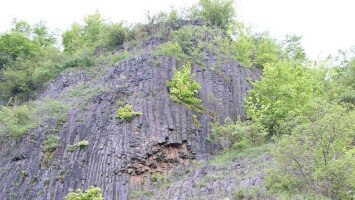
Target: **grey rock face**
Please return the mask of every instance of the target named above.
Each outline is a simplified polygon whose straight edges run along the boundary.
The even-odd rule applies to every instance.
[[[210,123],[214,119],[221,122],[228,118],[234,120],[238,117],[245,118],[243,98],[251,87],[249,81],[256,79],[260,76],[260,71],[256,69],[245,69],[236,62],[232,62],[216,67],[216,70],[208,70],[213,66],[214,60],[205,60],[205,68],[194,66],[193,71],[196,80],[201,86],[198,96],[203,102],[203,107],[209,112],[201,113],[195,113],[187,108],[174,102],[170,99],[166,83],[173,75],[173,69],[179,65],[174,59],[149,55],[142,55],[137,58],[130,59],[112,67],[107,67],[106,73],[100,78],[93,79],[83,71],[79,71],[60,76],[48,86],[40,97],[58,99],[64,103],[70,102],[70,98],[62,98],[66,93],[74,88],[79,84],[85,83],[88,87],[99,88],[98,92],[93,95],[83,107],[72,107],[68,113],[68,119],[59,129],[57,134],[60,138],[60,146],[49,156],[42,152],[41,145],[50,129],[58,124],[55,119],[49,119],[16,142],[8,142],[0,145],[0,199],[26,199],[30,200],[55,199],[63,199],[70,189],[86,189],[93,185],[102,188],[104,199],[128,199],[130,190],[149,188],[150,174],[155,173],[168,173],[178,166],[183,166],[193,159],[203,160],[209,157],[217,148],[208,142],[210,131]],[[128,122],[115,119],[116,112],[119,107],[117,100],[121,102],[131,104],[135,110],[143,113]],[[68,147],[82,140],[87,140],[90,144],[85,148],[78,148],[72,152],[68,151]],[[198,124],[193,119],[193,115],[198,120]]]

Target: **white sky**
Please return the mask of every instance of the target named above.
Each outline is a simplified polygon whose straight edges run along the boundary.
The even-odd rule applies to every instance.
[[[235,4],[239,19],[252,26],[258,31],[268,31],[273,36],[281,40],[286,34],[295,34],[303,36],[303,44],[308,54],[313,58],[323,58],[330,54],[336,53],[338,49],[348,49],[355,44],[355,28],[354,24],[355,16],[355,0],[235,0]],[[70,27],[73,22],[81,22],[83,16],[92,13],[97,10],[110,21],[126,21],[130,23],[137,22],[144,20],[148,11],[153,14],[159,11],[167,11],[172,6],[179,8],[184,7],[188,7],[197,2],[197,0],[130,0],[128,1],[120,0],[17,0],[3,0],[0,5],[0,31],[8,30],[11,22],[13,18],[22,19],[32,23],[40,21],[46,21],[49,27],[64,30]]]

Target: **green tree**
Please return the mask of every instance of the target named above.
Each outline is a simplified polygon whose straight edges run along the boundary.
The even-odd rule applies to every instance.
[[[62,38],[63,40],[64,52],[71,54],[76,53],[83,49],[86,50],[93,51],[98,45],[100,41],[100,37],[106,25],[103,18],[97,10],[94,14],[87,15],[84,19],[84,26],[76,23],[72,25],[71,29],[63,33]]]
[[[306,54],[304,49],[301,44],[301,41],[302,37],[294,35],[287,35],[285,39],[281,42],[281,46],[283,51],[283,58],[288,59],[290,59],[302,62],[306,60]]]
[[[276,143],[273,154],[277,162],[277,166],[273,168],[267,181],[269,189],[276,192],[280,190],[288,190],[289,192],[310,191],[322,194],[332,199],[352,199],[355,191],[355,162],[354,158],[355,154],[355,149],[353,145],[355,136],[355,111],[350,112],[338,105],[334,105],[321,102],[316,102],[312,106],[312,112],[304,117],[306,120],[298,124],[293,128],[290,135],[283,135]]]
[[[233,6],[233,1],[231,0],[200,0],[198,6],[198,10],[196,14],[198,18],[200,18],[205,21],[209,23],[213,26],[216,26],[220,28],[225,31],[229,31],[231,29],[235,22],[235,18],[236,14],[235,10]]]
[[[64,52],[69,54],[74,53],[78,51],[83,48],[84,48],[84,42],[82,36],[82,29],[80,25],[78,24],[73,24],[71,27],[71,29],[63,33],[62,38],[64,48]]]
[[[329,70],[330,72],[330,76],[327,80],[328,88],[328,94],[332,100],[345,103],[349,103],[355,106],[355,48],[349,53],[350,55],[345,54],[341,56],[340,65]]]
[[[307,110],[311,99],[317,97],[322,90],[323,85],[322,81],[318,79],[316,74],[322,71],[314,71],[308,68],[300,66],[296,63],[284,60],[273,63],[269,63],[264,66],[264,71],[262,79],[258,82],[253,83],[253,89],[249,92],[249,96],[245,99],[247,105],[246,110],[247,116],[254,121],[259,121],[273,134],[277,132],[282,120],[291,115],[296,115],[301,114]]]
[[[0,52],[11,57],[12,61],[20,57],[26,57],[24,58],[32,57],[36,54],[38,50],[39,50],[37,45],[23,34],[19,32],[11,32],[0,35]]]
[[[101,37],[101,45],[103,45],[106,47],[115,48],[120,47],[123,43],[127,34],[127,30],[128,31],[122,24],[118,23],[111,23],[113,24],[109,24],[104,27],[100,34],[101,34],[100,39]]]

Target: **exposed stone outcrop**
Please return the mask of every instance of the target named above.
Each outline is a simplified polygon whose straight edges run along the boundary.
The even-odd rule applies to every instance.
[[[245,118],[244,109],[244,96],[251,87],[250,80],[255,80],[260,76],[260,72],[257,68],[247,69],[233,61],[216,67],[214,71],[209,68],[216,65],[214,58],[205,58],[205,68],[193,66],[193,71],[196,80],[201,86],[198,96],[202,101],[203,107],[210,112],[202,113],[195,113],[187,108],[174,102],[170,99],[166,83],[173,75],[173,69],[180,66],[174,59],[165,57],[157,57],[150,54],[143,54],[110,67],[106,67],[102,76],[94,78],[83,70],[75,70],[64,73],[51,83],[46,90],[42,92],[41,98],[53,98],[65,103],[78,100],[66,94],[82,84],[97,89],[89,99],[81,106],[70,108],[67,121],[59,128],[57,133],[60,138],[60,147],[54,151],[51,158],[46,158],[41,149],[41,144],[52,127],[56,127],[58,123],[55,119],[49,119],[16,142],[8,142],[0,145],[0,199],[26,199],[30,200],[55,199],[63,199],[70,189],[86,189],[91,186],[97,186],[101,188],[105,199],[128,199],[130,190],[149,187],[149,178],[152,173],[159,173],[168,174],[176,167],[185,165],[193,159],[207,159],[216,148],[208,140],[210,133],[210,122],[216,120],[221,122],[228,118],[234,120],[238,117]],[[131,104],[135,110],[144,113],[128,122],[122,121],[115,118],[118,107],[117,100]],[[89,140],[89,145],[85,148],[69,151],[69,146],[81,140]]]

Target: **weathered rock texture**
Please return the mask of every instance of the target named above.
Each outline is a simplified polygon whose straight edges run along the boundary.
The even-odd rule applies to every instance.
[[[246,93],[251,87],[249,81],[255,79],[260,76],[260,71],[256,69],[246,69],[236,62],[230,62],[217,67],[213,70],[208,70],[216,64],[212,58],[204,60],[205,68],[194,66],[193,71],[196,80],[201,86],[198,96],[203,102],[203,107],[209,112],[203,113],[195,113],[187,108],[174,102],[170,99],[166,83],[173,75],[173,69],[179,66],[175,59],[164,57],[156,57],[150,54],[144,54],[104,69],[101,76],[95,77],[82,70],[75,70],[64,73],[51,83],[40,98],[53,98],[69,105],[78,105],[69,109],[67,121],[59,128],[57,133],[60,138],[60,147],[55,150],[52,155],[47,155],[42,152],[41,145],[51,128],[59,126],[55,119],[49,119],[16,142],[8,142],[0,145],[0,199],[40,200],[45,199],[63,199],[70,189],[86,189],[91,186],[97,186],[101,188],[105,199],[128,199],[130,191],[150,187],[150,174],[155,173],[169,174],[176,166],[184,166],[192,159],[206,159],[216,148],[208,140],[210,132],[210,123],[214,120],[223,121],[227,118],[234,120],[238,117],[245,118],[243,99]],[[121,121],[115,118],[118,107],[117,100],[123,104],[128,103],[143,114],[128,122]],[[84,85],[95,90],[89,90],[89,98],[83,103],[76,103],[80,97],[73,97],[76,88]],[[85,139],[91,143],[86,148],[78,149],[72,152],[68,151],[68,146]]]

